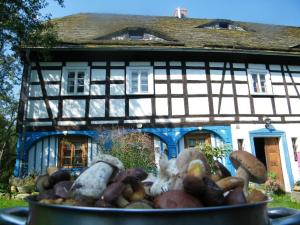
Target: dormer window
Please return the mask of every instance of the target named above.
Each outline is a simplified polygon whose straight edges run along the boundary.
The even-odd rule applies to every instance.
[[[141,27],[127,27],[127,28],[111,34],[97,38],[96,40],[121,40],[144,41],[175,41],[173,40],[169,40],[169,38],[163,37],[162,36],[162,35],[152,31],[147,28]]]
[[[212,29],[229,30],[235,30],[242,31],[246,31],[245,28],[244,28],[238,24],[232,21],[228,20],[215,20],[215,21],[205,24],[199,26],[196,28]]]

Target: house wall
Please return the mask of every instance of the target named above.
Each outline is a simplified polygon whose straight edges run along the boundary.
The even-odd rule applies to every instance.
[[[232,123],[240,121],[246,123],[263,122],[263,117],[268,117],[279,123],[300,121],[300,66],[286,65],[220,62],[174,61],[146,61],[142,62],[130,61],[104,61],[98,62],[91,61],[87,62],[74,62],[40,63],[50,109],[59,126],[81,126],[92,125],[97,126],[107,124],[150,124],[160,126],[168,124],[223,123]],[[48,114],[47,106],[37,74],[37,68],[33,62],[30,78],[29,91],[26,119],[28,126],[41,127],[55,125]],[[127,66],[151,66],[153,70],[153,94],[145,94],[141,95],[127,94],[126,73]],[[86,91],[81,95],[65,95],[65,85],[64,81],[66,66],[77,68],[83,66],[87,68],[89,77],[86,81]],[[252,94],[249,86],[247,69],[261,69],[270,71],[271,86],[273,94],[265,95]]]
[[[59,147],[59,136],[48,136],[40,139],[32,145],[28,150],[28,174],[45,174],[48,167],[53,167],[51,166],[57,167],[59,163],[59,153],[58,155]],[[88,166],[94,160],[99,153],[99,148],[96,142],[93,141],[92,138],[88,138]]]

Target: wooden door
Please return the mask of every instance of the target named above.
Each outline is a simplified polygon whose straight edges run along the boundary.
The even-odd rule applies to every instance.
[[[281,162],[279,146],[279,142],[278,138],[265,138],[264,143],[265,141],[265,151],[267,168],[268,172],[271,172],[276,174],[277,176],[277,181],[280,185],[283,191],[284,190],[285,190],[284,180],[283,177],[282,166]]]

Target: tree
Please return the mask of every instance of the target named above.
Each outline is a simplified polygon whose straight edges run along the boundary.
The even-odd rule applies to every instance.
[[[27,46],[51,47],[57,43],[57,36],[53,25],[50,20],[51,15],[43,15],[39,12],[48,5],[47,0],[1,0],[0,3],[0,134],[0,176],[4,174],[1,171],[7,165],[2,162],[7,162],[7,158],[9,154],[15,151],[16,135],[15,126],[18,100],[18,85],[20,84],[22,73],[22,61],[26,57],[21,57],[22,49]],[[54,0],[61,6],[63,6],[63,0]]]

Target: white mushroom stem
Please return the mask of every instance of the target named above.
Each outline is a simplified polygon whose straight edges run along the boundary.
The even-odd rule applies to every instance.
[[[244,184],[243,191],[246,198],[248,195],[249,178],[249,175],[248,171],[247,171],[242,167],[240,166],[237,170],[235,176],[238,177],[242,178],[244,180]]]

